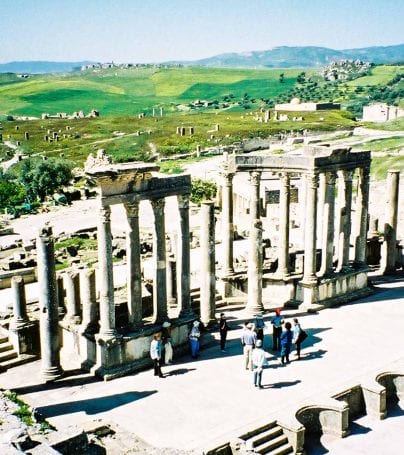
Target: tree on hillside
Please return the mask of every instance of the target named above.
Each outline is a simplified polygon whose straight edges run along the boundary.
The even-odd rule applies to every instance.
[[[34,200],[38,198],[42,201],[44,200],[46,196],[51,195],[61,187],[68,184],[72,177],[71,166],[64,161],[53,159],[46,160],[34,159],[24,160],[21,167],[19,179],[24,186],[29,199]]]
[[[0,209],[3,210],[7,207],[12,207],[23,204],[26,197],[26,193],[24,188],[22,185],[15,182],[11,179],[9,175],[5,174],[0,170]]]
[[[281,73],[279,77],[279,81],[280,83],[284,83],[284,76],[285,78],[284,73]]]

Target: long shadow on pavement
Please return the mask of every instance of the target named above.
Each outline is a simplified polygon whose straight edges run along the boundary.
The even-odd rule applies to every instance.
[[[302,381],[300,380],[296,380],[292,381],[283,381],[275,383],[263,385],[264,388],[280,388],[293,386],[298,384]]]
[[[185,374],[191,371],[195,371],[197,369],[195,368],[180,368],[167,372],[163,371],[163,373],[165,377],[170,376],[175,376]]]
[[[25,386],[14,388],[11,389],[18,394],[26,394],[39,392],[47,390],[52,390],[69,386],[76,386],[98,382],[102,382],[102,379],[89,373],[82,370],[69,370],[71,371],[66,371],[62,379],[56,381]],[[75,377],[79,375],[82,377]]]
[[[53,417],[61,415],[79,412],[84,412],[91,415],[105,412],[120,406],[145,398],[157,392],[157,390],[150,390],[152,391],[131,392],[127,392],[101,397],[56,404],[39,407],[34,410],[45,418]]]

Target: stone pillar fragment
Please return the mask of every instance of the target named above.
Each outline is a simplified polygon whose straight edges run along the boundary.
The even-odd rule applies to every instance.
[[[52,229],[49,227],[44,227],[39,231],[36,242],[38,271],[40,322],[41,362],[41,373],[42,377],[46,382],[55,380],[63,375],[63,371],[60,364],[60,341],[58,319],[58,305],[56,289],[55,257],[54,252],[54,241],[52,235]]]
[[[25,285],[24,280],[22,276],[13,276],[11,280],[11,286],[13,293],[13,316],[12,323],[13,327],[20,327],[26,324],[28,320],[26,309],[26,304]]]
[[[155,272],[153,282],[153,323],[162,323],[167,317],[167,301],[166,278],[166,252],[165,229],[165,216],[164,211],[165,203],[165,199],[157,199],[151,201],[154,214],[154,227],[153,250],[154,268]]]
[[[176,305],[176,264],[175,255],[170,252],[167,256],[167,265],[166,269],[167,285],[167,303],[170,308]]]
[[[250,230],[249,243],[248,268],[248,299],[246,309],[248,313],[253,314],[263,310],[262,295],[262,263],[263,259],[262,238],[262,222],[260,219],[260,181],[261,173],[254,171],[250,173],[250,188],[251,192],[250,201]]]
[[[106,339],[116,336],[115,323],[114,290],[113,275],[112,248],[112,243],[110,219],[111,210],[109,206],[100,207],[97,233],[98,241],[98,256],[99,278],[100,302],[100,337]]]
[[[75,324],[79,324],[81,322],[80,299],[80,289],[79,272],[70,270],[64,274],[64,285],[66,292],[66,313],[65,318],[67,322]]]
[[[126,237],[127,275],[128,310],[128,323],[131,328],[138,328],[142,326],[142,285],[141,262],[140,244],[139,223],[139,204],[137,203],[125,204],[126,214],[127,214],[128,226]]]
[[[383,273],[390,273],[396,271],[397,241],[397,228],[398,210],[399,188],[400,171],[396,170],[389,170],[387,174],[387,193],[386,216],[386,221],[384,225],[383,261],[382,268]]]
[[[85,269],[80,272],[80,291],[82,306],[82,327],[84,331],[91,333],[97,332],[99,324],[98,323],[98,307],[96,299],[96,277],[94,269]]]
[[[222,191],[222,237],[223,261],[222,272],[224,276],[228,276],[234,274],[233,261],[233,241],[234,237],[233,214],[233,181],[234,173],[226,172],[221,173],[223,182]]]
[[[290,176],[286,173],[281,174],[280,200],[279,207],[279,235],[278,258],[278,275],[284,278],[288,276],[290,271],[289,256],[289,246],[290,224]]]
[[[357,216],[355,240],[355,268],[361,268],[366,267],[366,252],[367,230],[369,195],[369,174],[370,172],[369,167],[364,167],[359,169],[358,185],[356,207]]]
[[[203,201],[201,204],[200,215],[201,213],[200,232],[200,250],[201,254],[200,279],[200,312],[201,320],[206,326],[215,320],[215,315],[216,303],[215,299],[216,287],[215,264],[215,228],[214,203],[210,201]]]
[[[190,239],[189,216],[189,195],[187,194],[177,196],[178,201],[179,215],[179,230],[177,238],[177,261],[176,265],[177,291],[177,300],[180,312],[179,313],[180,316],[186,316],[193,312],[192,311],[190,297]]]
[[[316,272],[316,245],[317,211],[317,194],[318,176],[314,173],[306,175],[306,208],[305,231],[304,265],[303,283],[314,283],[317,281]]]

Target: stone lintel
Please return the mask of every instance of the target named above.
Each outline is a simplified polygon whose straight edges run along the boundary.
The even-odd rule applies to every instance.
[[[158,199],[183,194],[189,194],[191,190],[191,175],[186,175],[167,177],[152,177],[148,179],[130,183],[119,186],[114,186],[114,184],[101,183],[101,194],[104,205],[109,205],[138,202],[142,200]]]

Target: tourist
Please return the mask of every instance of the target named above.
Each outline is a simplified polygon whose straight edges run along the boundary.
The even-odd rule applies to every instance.
[[[294,325],[293,334],[293,338],[292,342],[296,345],[296,350],[297,360],[300,360],[301,343],[307,338],[307,334],[306,333],[301,327],[300,323],[299,323],[297,318],[293,318]]]
[[[170,330],[171,324],[169,321],[165,321],[162,325],[162,340],[163,350],[164,356],[161,358],[164,358],[164,363],[166,364],[170,364],[172,363],[173,355],[173,350],[171,340],[171,334]]]
[[[256,335],[254,331],[254,326],[252,323],[248,323],[242,333],[241,340],[243,347],[243,351],[245,362],[245,367],[248,371],[249,368],[252,372],[253,367],[252,364],[252,352],[257,340]]]
[[[229,329],[224,313],[221,313],[220,316],[219,324],[220,342],[220,347],[222,352],[226,352],[225,350],[225,346],[227,335],[228,329]]]
[[[292,326],[290,322],[286,322],[285,325],[285,329],[281,334],[280,340],[281,352],[281,362],[284,366],[285,362],[285,358],[286,359],[286,363],[290,363],[289,357],[291,346],[293,335],[292,329],[291,331]]]
[[[282,331],[282,325],[284,321],[281,315],[281,311],[279,307],[278,309],[275,310],[276,315],[271,318],[271,323],[273,326],[273,344],[272,349],[275,351],[279,351],[281,346],[280,345],[280,339]]]
[[[262,376],[263,368],[266,362],[265,352],[262,348],[262,340],[258,339],[256,343],[255,347],[252,352],[253,377],[254,382],[254,386],[259,388],[263,388],[262,383],[261,385],[262,380]]]
[[[257,313],[255,319],[255,331],[257,335],[257,340],[261,340],[262,341],[262,345],[264,345],[264,333],[265,323],[263,319],[263,315],[261,313]]]
[[[193,325],[190,333],[189,336],[190,343],[191,353],[192,358],[196,359],[197,358],[200,347],[200,332],[199,328],[200,322],[196,320],[196,321],[193,322]]]
[[[161,362],[161,337],[159,333],[153,336],[153,339],[150,346],[150,354],[152,361],[153,359],[154,367],[154,376],[164,377],[161,371],[160,360]]]

